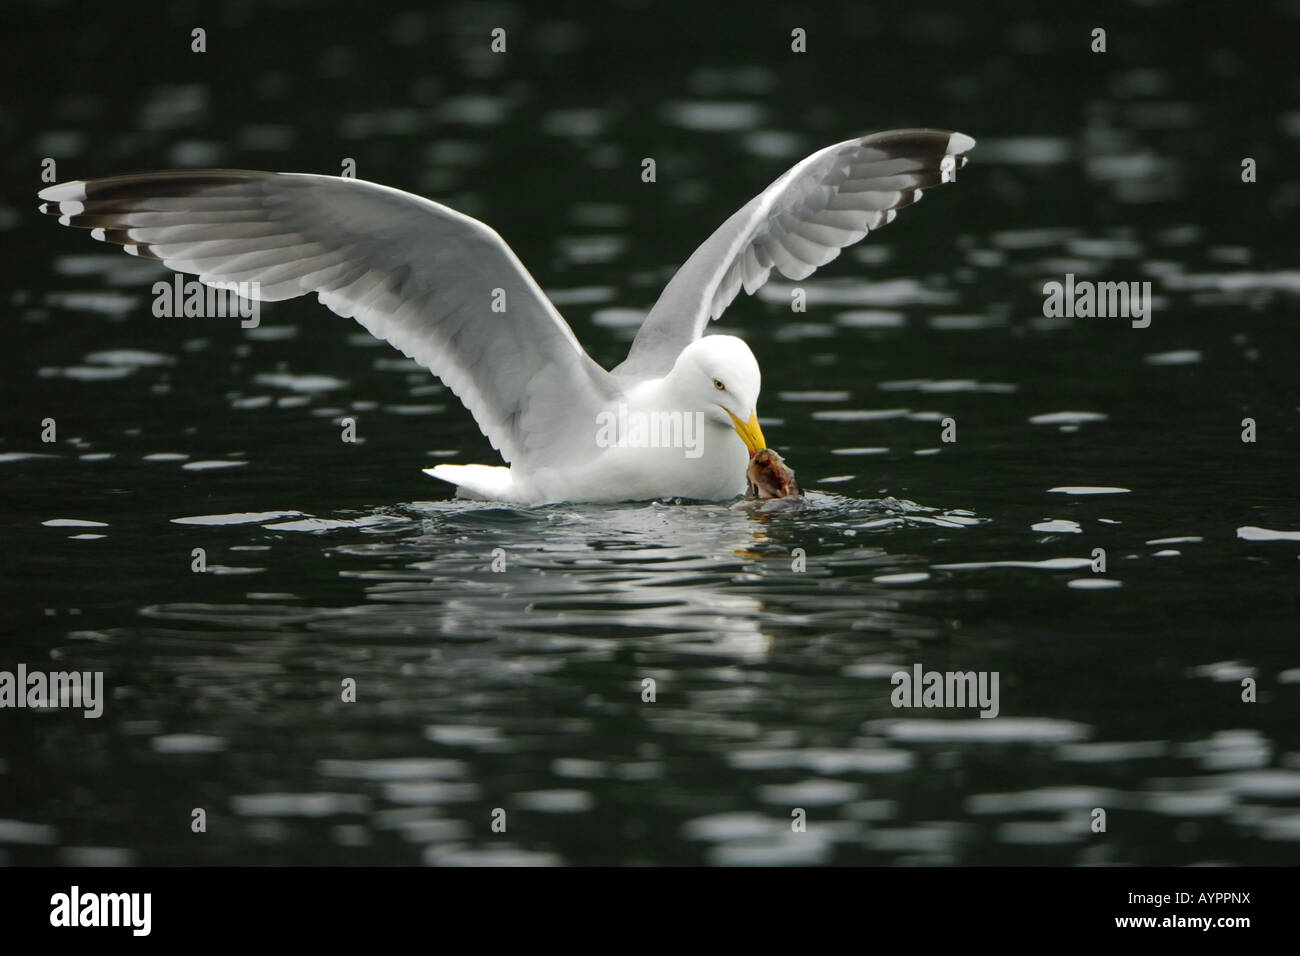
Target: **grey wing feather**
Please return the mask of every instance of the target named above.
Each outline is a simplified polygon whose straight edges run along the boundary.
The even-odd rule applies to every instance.
[[[203,283],[258,282],[254,298],[273,302],[316,291],[321,302],[430,369],[464,402],[485,435],[506,461],[546,466],[590,444],[595,415],[618,391],[611,377],[586,355],[573,333],[504,241],[484,224],[431,201],[377,184],[328,176],[231,170],[197,170],[133,175],[64,183],[41,191],[42,210],[68,225],[94,229],[94,238],[123,244],[131,254],[157,259],[176,271],[197,274]]]
[[[967,135],[950,131],[917,129],[882,132],[832,145],[802,160],[724,223],[673,276],[642,325],[625,361],[613,371],[630,379],[657,377],[668,372],[680,351],[703,334],[709,321],[719,317],[743,287],[750,295],[764,284],[774,268],[789,280],[801,280],[838,256],[841,250],[894,219],[898,210],[918,200],[923,190],[953,179],[975,141]]]

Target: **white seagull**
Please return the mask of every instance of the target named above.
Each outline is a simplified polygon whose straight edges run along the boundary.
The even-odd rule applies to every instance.
[[[799,162],[726,221],[680,268],[647,315],[623,363],[607,372],[588,356],[567,324],[506,243],[491,228],[444,205],[380,184],[324,175],[231,170],[170,171],[71,181],[43,189],[40,211],[179,272],[196,274],[206,285],[250,284],[252,298],[273,302],[315,292],[322,303],[425,366],[458,396],[508,466],[442,464],[426,472],[457,486],[460,496],[525,504],[663,499],[728,500],[744,492],[747,458],[766,446],[756,412],[762,377],[753,353],[739,337],[704,334],[709,321],[720,316],[742,288],[753,295],[774,269],[790,280],[802,280],[921,197],[923,189],[953,180],[976,141],[951,130],[908,129],[877,133],[828,146]]]

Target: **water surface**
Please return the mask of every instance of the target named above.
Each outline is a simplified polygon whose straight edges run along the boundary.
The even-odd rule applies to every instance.
[[[785,21],[685,18],[633,6],[593,18],[471,6],[386,13],[339,33],[348,4],[305,21],[296,3],[259,11],[234,3],[213,7],[206,57],[186,51],[190,17],[145,22],[105,9],[101,29],[67,33],[59,3],[24,12],[9,54],[35,81],[0,113],[9,189],[1,207],[10,344],[0,358],[4,637],[0,665],[102,670],[111,695],[98,721],[70,713],[0,712],[0,861],[12,863],[514,863],[1159,864],[1295,862],[1300,830],[1300,659],[1297,648],[1299,406],[1294,156],[1300,123],[1291,51],[1296,5],[1264,5],[1241,19],[1158,5],[1109,9],[1110,53],[1085,52],[1092,21],[1033,9],[996,21],[959,6],[896,15],[855,9],[808,19],[810,53],[790,55]],[[458,502],[421,467],[497,459],[457,400],[423,370],[307,298],[265,306],[256,330],[225,319],[152,319],[148,287],[166,272],[59,228],[33,213],[40,159],[56,156],[60,178],[203,164],[335,173],[350,156],[362,177],[418,191],[485,219],[512,244],[600,363],[614,366],[673,268],[723,219],[805,153],[854,133],[912,124],[959,128],[980,140],[962,176],[806,282],[808,311],[794,314],[786,280],[737,301],[714,329],[744,335],[763,366],[762,428],[811,493],[803,509],[766,511],[674,502],[520,508]],[[1044,317],[1042,285],[1065,277],[1154,283],[1153,323]],[[999,673],[1000,716],[892,707],[892,673],[924,669]],[[49,35],[77,44],[77,71],[48,66]],[[510,54],[494,58],[484,38],[498,22],[509,30]],[[658,183],[640,182],[642,157],[658,159]],[[1258,159],[1259,182],[1239,181],[1245,155]],[[356,419],[360,443],[339,441],[342,418]],[[40,442],[42,419],[56,419],[59,442]]]

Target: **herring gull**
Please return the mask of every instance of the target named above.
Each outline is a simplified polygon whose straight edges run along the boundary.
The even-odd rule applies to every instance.
[[[277,301],[315,292],[322,303],[425,366],[458,396],[506,465],[439,465],[425,471],[456,486],[460,496],[526,504],[678,498],[725,501],[745,491],[748,458],[767,446],[757,416],[761,374],[750,348],[736,336],[704,333],[743,288],[752,295],[775,269],[789,280],[801,281],[921,197],[923,189],[952,180],[976,142],[962,133],[912,128],[877,133],[831,145],[800,161],[721,225],[674,275],[640,326],[625,361],[608,372],[589,357],[567,324],[506,243],[488,226],[443,205],[378,183],[323,175],[231,170],[170,171],[64,182],[40,191],[41,211],[146,258],[220,288],[238,282],[257,300]]]

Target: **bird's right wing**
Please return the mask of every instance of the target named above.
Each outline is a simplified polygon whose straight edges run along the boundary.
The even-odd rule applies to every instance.
[[[421,197],[365,181],[318,175],[231,170],[196,170],[130,175],[64,183],[41,190],[42,210],[64,224],[92,229],[94,238],[124,245],[129,253],[158,260],[175,271],[196,274],[205,283],[257,282],[249,297],[273,302],[316,291],[321,302],[430,369],[460,398],[504,460],[542,467],[581,453],[594,442],[596,416],[619,392],[610,375],[589,358],[565,322],[505,242],[485,224]]]
[[[674,275],[640,328],[625,362],[613,371],[633,377],[657,377],[668,372],[680,351],[703,334],[709,320],[718,318],[743,287],[751,295],[767,281],[773,267],[788,279],[801,280],[838,256],[841,250],[893,220],[897,210],[918,200],[924,189],[953,180],[976,141],[960,132],[911,128],[878,133],[832,145],[802,160],[719,227]]]

